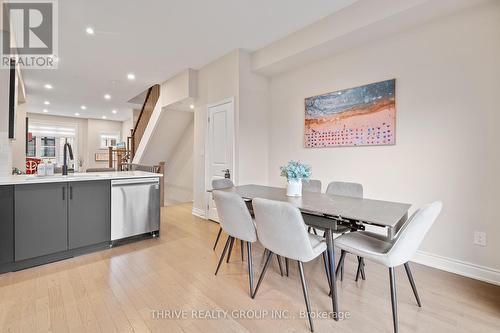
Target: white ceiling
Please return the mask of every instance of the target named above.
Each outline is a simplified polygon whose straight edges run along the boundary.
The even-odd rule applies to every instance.
[[[359,0],[310,0],[304,1],[274,0],[107,0],[74,0],[70,1],[59,1],[59,68],[55,70],[27,70],[23,72],[27,90],[28,112],[41,113],[45,107],[53,115],[73,116],[77,112],[84,118],[100,118],[104,115],[111,120],[126,120],[130,115],[129,111],[134,105],[126,102],[153,84],[162,82],[186,68],[199,68],[213,60],[237,48],[252,51],[261,48],[349,5]],[[87,36],[84,29],[91,25],[96,32],[94,36]],[[136,75],[136,81],[128,81],[126,76],[130,71]],[[43,86],[48,82],[55,88],[46,91]],[[107,92],[113,97],[109,101],[102,98]],[[51,101],[49,106],[42,105],[45,100]],[[80,105],[85,105],[88,110],[81,110]],[[119,112],[115,115],[111,113],[114,108]]]

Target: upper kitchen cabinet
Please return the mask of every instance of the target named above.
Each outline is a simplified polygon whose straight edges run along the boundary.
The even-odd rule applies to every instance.
[[[110,181],[86,181],[84,182],[69,182],[69,212],[68,216],[69,244],[69,249],[74,249],[82,247],[111,241],[111,226],[110,222],[111,216],[111,204]]]
[[[68,225],[67,221],[68,207],[68,188],[67,183],[46,183],[48,184],[24,185],[15,185],[15,260],[18,261],[41,256],[67,250],[68,244]]]

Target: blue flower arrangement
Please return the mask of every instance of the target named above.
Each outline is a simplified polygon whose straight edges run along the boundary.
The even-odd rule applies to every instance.
[[[311,168],[309,165],[303,164],[298,161],[291,160],[285,165],[280,167],[281,172],[281,176],[286,177],[288,180],[297,181],[301,179],[304,180],[308,180],[311,176]]]

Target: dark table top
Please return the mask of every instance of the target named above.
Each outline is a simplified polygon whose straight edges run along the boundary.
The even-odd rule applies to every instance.
[[[288,202],[296,207],[303,212],[321,215],[338,216],[349,219],[375,224],[381,226],[392,228],[397,228],[406,216],[411,205],[410,204],[361,198],[356,198],[303,191],[302,197],[290,197],[286,196],[286,189],[259,185],[244,185],[224,190],[238,193],[243,198],[249,200],[256,198],[260,198]]]

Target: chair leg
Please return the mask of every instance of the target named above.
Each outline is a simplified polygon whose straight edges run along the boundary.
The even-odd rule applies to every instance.
[[[219,231],[216,238],[213,248],[214,252],[215,250],[217,245],[222,232],[222,227],[220,227]]]
[[[330,279],[330,274],[329,270],[328,259],[325,251],[322,255],[324,264],[325,271],[328,283],[329,283]],[[330,292],[331,294],[331,291]]]
[[[304,297],[305,300],[308,317],[311,332],[313,332],[314,328],[311,316],[311,310],[308,292],[304,273],[303,264],[302,262],[298,261],[299,272],[301,280]]]
[[[241,256],[241,260],[244,261],[244,241],[242,240],[240,240]]]
[[[261,273],[256,287],[253,293],[252,298],[255,298],[257,292],[261,284],[269,265],[272,258],[273,253],[270,251],[268,251],[268,253],[263,269]]]
[[[252,250],[252,246],[251,242],[247,242],[248,267],[249,279],[249,283],[250,295],[252,298],[253,290],[253,269]]]
[[[340,267],[340,273],[341,281],[343,281],[344,272],[345,260],[346,253],[344,250],[344,260],[342,260],[342,265]]]
[[[361,257],[357,256],[357,260],[358,262],[356,275],[355,280],[357,282],[361,273],[362,267],[362,259]]]
[[[278,262],[280,273],[280,275],[283,277],[284,276],[283,271],[281,257],[278,255],[276,255],[277,260]]]
[[[365,271],[364,269],[365,265],[364,259],[365,258],[361,257],[361,264],[360,271],[362,279],[362,280],[366,280]]]
[[[395,272],[394,267],[390,267],[389,270],[390,281],[391,299],[392,310],[393,320],[394,333],[398,333],[398,323],[397,304],[396,285],[395,276]]]
[[[409,264],[409,262],[408,262],[404,264],[405,269],[410,283],[415,297],[419,308],[420,306],[421,308],[421,303],[417,290],[413,277],[411,271]]]
[[[345,250],[341,250],[341,257],[340,257],[338,265],[336,269],[336,275],[338,275],[340,269],[340,273],[341,281],[343,281],[343,270],[346,253],[346,251]]]
[[[221,255],[218,263],[217,268],[215,272],[215,274],[216,276],[218,272],[222,262],[228,249],[228,247],[231,241],[232,237],[230,235],[227,240],[223,251]]]
[[[286,276],[289,277],[289,259],[287,258],[285,258],[285,266]]]
[[[265,264],[265,261],[267,257],[268,253],[268,249],[264,249],[264,251],[262,255],[261,262],[261,266],[264,262]]]
[[[231,255],[234,243],[234,237],[231,237],[231,241],[229,247],[227,258],[227,261],[225,262],[229,263],[229,262]]]

